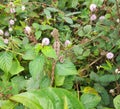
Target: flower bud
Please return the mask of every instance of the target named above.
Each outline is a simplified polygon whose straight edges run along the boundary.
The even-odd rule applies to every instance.
[[[25,9],[25,6],[24,5],[21,7],[22,11],[26,10]]]
[[[28,26],[26,26],[25,29],[25,33],[30,34],[31,32],[31,28]]]
[[[8,44],[9,40],[8,39],[4,39],[4,43],[7,44]]]
[[[50,44],[50,40],[47,38],[43,38],[42,41],[42,45],[49,45]]]
[[[68,40],[66,40],[64,44],[66,48],[67,47],[72,44],[71,43],[69,40]]]
[[[101,16],[100,15],[99,20],[104,20],[105,18],[105,16]]]
[[[115,92],[114,89],[110,89],[109,92],[110,93],[114,93]]]
[[[3,30],[0,29],[0,35],[1,37],[4,33]]]
[[[9,32],[7,31],[6,30],[4,34],[7,38],[9,36]]]
[[[119,17],[116,21],[118,24],[120,21]]]
[[[10,26],[9,31],[10,32],[14,31],[13,30]]]

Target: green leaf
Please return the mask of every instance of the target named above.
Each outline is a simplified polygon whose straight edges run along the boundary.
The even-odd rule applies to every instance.
[[[37,31],[40,27],[41,26],[37,23],[33,23],[32,25]]]
[[[80,101],[73,95],[68,91],[64,89],[56,88],[47,88],[43,89],[31,92],[27,92],[16,95],[14,95],[14,96],[10,98],[10,100],[20,103],[21,103],[25,106],[30,109],[57,109],[59,106],[59,109],[64,109],[65,106],[69,107],[69,109],[85,109]]]
[[[64,84],[65,76],[63,76],[56,74],[55,77],[55,86],[62,86]]]
[[[92,26],[90,25],[86,25],[83,29],[86,34],[89,34],[92,30]]]
[[[110,74],[106,74],[104,75],[99,77],[99,81],[104,83],[105,82],[112,82],[118,80],[120,77],[120,75],[114,76],[116,75]]]
[[[78,0],[71,0],[67,3],[69,3],[70,7],[75,8],[76,8],[77,4],[78,4]]]
[[[48,25],[40,25],[40,29],[44,31],[45,30],[53,30],[53,27]]]
[[[17,94],[22,90],[24,90],[26,86],[26,82],[23,76],[16,76],[11,79],[12,87],[12,94]]]
[[[10,72],[12,76],[17,74],[23,71],[24,69],[25,68],[21,66],[18,60],[14,60],[12,63],[12,64],[11,68],[9,72]]]
[[[35,53],[34,49],[29,49],[27,50],[26,50],[25,54],[21,57],[25,60],[33,60],[35,57],[36,56]]]
[[[0,109],[14,109],[15,107],[18,103],[13,102],[8,100],[4,100],[6,101],[3,101],[2,105],[0,105]],[[1,100],[0,102],[1,104]]]
[[[40,75],[43,70],[43,68],[45,61],[44,56],[40,55],[42,56],[37,56],[34,60],[29,63],[29,69],[30,73],[34,79],[40,78],[39,77]]]
[[[48,19],[51,18],[51,14],[49,10],[48,9],[44,9],[44,12],[46,16]]]
[[[115,109],[120,109],[120,95],[118,95],[114,98],[113,102],[115,107]]]
[[[55,8],[51,7],[47,7],[46,9],[52,12],[58,12],[59,10]]]
[[[77,45],[76,44],[73,48],[73,50],[76,56],[78,56],[82,54],[84,50],[83,49],[81,46]]]
[[[97,106],[100,101],[101,101],[101,97],[99,96],[98,95],[85,93],[85,95],[84,93],[81,97],[81,100],[85,107],[85,109],[92,109]]]
[[[70,61],[69,60],[65,60],[65,62],[63,63],[59,63],[59,62],[56,64],[55,73],[62,76],[75,75],[78,73],[76,69],[74,64]]]
[[[73,24],[73,20],[69,17],[65,17],[63,18],[67,23],[72,24]]]
[[[47,57],[57,59],[57,56],[55,50],[50,46],[44,46],[42,49],[42,53]]]
[[[40,31],[36,31],[35,34],[36,39],[38,40],[41,36],[42,32]]]
[[[96,90],[100,95],[102,100],[101,101],[103,105],[108,105],[110,102],[110,98],[108,93],[104,87],[99,84],[96,83],[94,86],[94,87]]]
[[[0,69],[1,69],[5,72],[9,72],[11,68],[12,64],[13,57],[12,53],[8,52],[1,52],[0,55]]]

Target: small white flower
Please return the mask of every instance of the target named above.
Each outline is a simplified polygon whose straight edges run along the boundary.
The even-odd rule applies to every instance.
[[[68,40],[66,40],[64,44],[66,48],[67,47],[72,44],[71,43],[69,40]]]
[[[93,21],[97,19],[96,15],[94,14],[92,14],[90,18],[91,21]]]
[[[120,73],[119,69],[115,69],[115,72],[116,74],[120,74]]]
[[[115,92],[114,89],[110,89],[109,92],[110,93],[114,93]]]
[[[25,32],[28,34],[32,33],[31,32],[31,28],[28,26],[25,27]]]
[[[119,17],[116,21],[118,24],[120,21]]]
[[[8,44],[9,40],[8,39],[4,39],[4,43],[7,44]]]
[[[97,4],[91,4],[90,7],[91,12],[94,12],[95,11],[97,6],[95,5]]]
[[[6,30],[4,34],[7,38],[9,36],[9,32],[7,31]]]
[[[49,45],[50,44],[50,40],[47,38],[43,38],[42,41],[42,45]]]
[[[12,18],[10,21],[9,19],[9,24],[12,25],[16,24],[15,23],[15,22]]]
[[[10,13],[12,13],[12,14],[16,12],[15,8],[10,8]]]
[[[104,20],[105,18],[105,16],[101,16],[100,15],[99,20]]]
[[[112,59],[114,56],[115,55],[111,52],[108,52],[106,55],[107,60],[108,59]]]
[[[24,5],[21,7],[22,11],[26,10],[25,9],[25,6]]]
[[[4,33],[3,30],[0,29],[0,35],[1,37]]]
[[[9,28],[9,32],[12,32],[13,30],[10,26]]]

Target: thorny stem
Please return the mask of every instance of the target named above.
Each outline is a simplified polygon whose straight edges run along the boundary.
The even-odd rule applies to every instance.
[[[120,13],[119,8],[119,4],[118,0],[114,0],[116,1],[117,13],[120,20]]]

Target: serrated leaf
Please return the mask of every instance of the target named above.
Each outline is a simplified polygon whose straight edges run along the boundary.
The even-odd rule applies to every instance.
[[[45,61],[44,56],[40,55],[42,56],[37,56],[34,60],[29,63],[29,69],[30,73],[34,79],[40,78],[39,77],[40,75],[43,70],[43,68]]]
[[[50,46],[44,46],[41,51],[42,51],[43,54],[47,57],[57,59],[57,56],[55,50]]]
[[[13,56],[12,53],[8,52],[1,52],[0,55],[0,69],[1,69],[5,72],[9,72],[12,65]]]
[[[65,62],[63,63],[59,63],[59,62],[56,64],[55,73],[59,75],[65,76],[72,75],[76,75],[78,73],[76,69],[74,64],[70,61],[69,60],[65,60]]]
[[[9,72],[10,72],[12,76],[17,74],[23,71],[24,69],[25,68],[21,66],[18,60],[14,60],[12,63],[12,64],[11,68]]]

